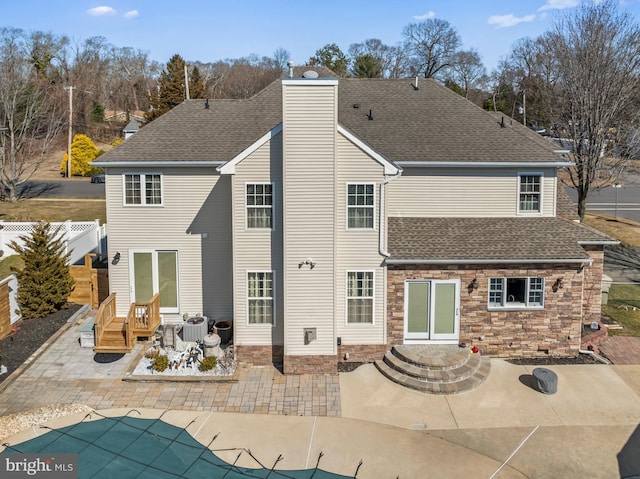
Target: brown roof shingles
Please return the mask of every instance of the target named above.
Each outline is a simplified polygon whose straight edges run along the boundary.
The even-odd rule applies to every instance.
[[[541,218],[412,218],[393,217],[388,220],[388,251],[391,255],[389,261],[443,262],[452,261],[467,261],[486,262],[507,260],[512,261],[534,262],[565,260],[587,260],[588,256],[579,242],[591,242],[606,244],[613,242],[611,238],[597,231],[585,226],[558,218],[547,217]]]
[[[553,151],[553,145],[547,145],[527,128],[517,125],[501,128],[499,119],[434,81],[421,79],[417,91],[412,85],[412,79],[339,79],[337,122],[390,161],[505,162],[541,162],[562,160]],[[228,161],[250,146],[282,121],[282,85],[279,79],[248,100],[209,100],[209,108],[205,109],[205,100],[188,100],[152,122],[126,141],[100,158],[100,162],[121,161]],[[374,120],[367,119],[370,110]]]

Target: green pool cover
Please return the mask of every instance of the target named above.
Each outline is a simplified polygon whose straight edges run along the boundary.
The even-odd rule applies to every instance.
[[[105,417],[94,421],[84,421],[71,426],[52,430],[41,436],[16,445],[10,445],[0,454],[33,453],[75,453],[79,454],[78,469],[78,478],[147,478],[152,479],[177,478],[210,479],[218,478],[233,479],[249,478],[334,479],[353,477],[334,474],[317,468],[304,470],[276,470],[262,465],[254,458],[259,467],[253,468],[238,467],[219,458],[207,447],[197,441],[184,429],[166,423],[160,419],[143,419],[126,416],[109,418]],[[248,450],[238,449],[238,454],[251,454]]]

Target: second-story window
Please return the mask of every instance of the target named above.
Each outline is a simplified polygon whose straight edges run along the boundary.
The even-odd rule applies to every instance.
[[[365,184],[347,184],[347,227],[350,229],[374,229],[374,207],[375,203],[374,188],[374,184],[369,183]]]
[[[519,176],[519,204],[518,208],[520,213],[541,213],[542,175],[538,174],[524,174]]]
[[[254,183],[246,185],[246,224],[248,229],[271,229],[273,224],[273,204],[272,185],[268,183]]]
[[[162,205],[162,184],[161,175],[156,173],[151,173],[143,174],[133,173],[124,175],[124,201],[125,205]]]

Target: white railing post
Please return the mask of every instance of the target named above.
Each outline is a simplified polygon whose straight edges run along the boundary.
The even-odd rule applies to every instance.
[[[100,221],[99,219],[95,219],[95,235],[97,247],[97,251],[98,255],[102,255],[102,249],[101,232]]]
[[[4,256],[6,252],[5,240],[4,227],[4,220],[0,220],[0,257]]]

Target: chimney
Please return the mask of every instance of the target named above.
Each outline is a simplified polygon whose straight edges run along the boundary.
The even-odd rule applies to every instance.
[[[294,76],[294,69],[295,63],[291,60],[287,62],[287,65],[289,69],[289,78],[293,78]]]

